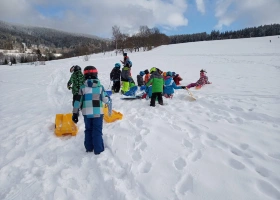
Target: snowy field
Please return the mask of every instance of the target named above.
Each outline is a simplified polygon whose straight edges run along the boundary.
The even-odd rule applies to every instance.
[[[124,114],[123,120],[108,124],[104,123],[103,133],[106,150],[98,156],[91,153],[86,153],[83,145],[84,135],[84,124],[81,115],[78,123],[79,131],[77,136],[59,138],[54,135],[55,114],[71,112],[72,95],[66,86],[70,76],[69,70],[72,65],[79,65],[83,68],[88,65],[94,65],[99,71],[99,78],[106,89],[110,87],[109,72],[122,57],[109,53],[92,55],[86,63],[82,57],[48,62],[42,66],[26,65],[0,66],[0,200],[9,200],[157,200],[280,200],[280,40],[277,36],[271,37],[201,42],[162,46],[148,52],[127,53],[133,63],[132,74],[135,80],[139,71],[156,67],[164,71],[174,71],[180,74],[183,80],[180,84],[185,85],[198,80],[200,68],[206,69],[209,79],[213,84],[204,86],[201,90],[190,89],[198,101],[191,101],[186,90],[176,90],[173,99],[164,99],[164,106],[157,105],[152,109],[147,100],[121,100],[119,94],[113,94],[113,109]]]

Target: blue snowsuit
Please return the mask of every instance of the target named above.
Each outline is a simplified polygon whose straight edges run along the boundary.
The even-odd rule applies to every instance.
[[[174,89],[182,89],[182,86],[177,86],[174,81],[172,77],[168,76],[168,78],[167,76],[164,84],[163,95],[167,95],[169,96],[174,94]]]

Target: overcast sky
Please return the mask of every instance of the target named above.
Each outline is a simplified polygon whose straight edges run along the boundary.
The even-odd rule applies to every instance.
[[[222,31],[229,30],[236,30],[248,27],[276,23],[280,23],[280,0],[0,0],[0,20],[28,25],[48,27],[66,31],[90,34],[109,39],[112,35],[112,26],[118,25],[123,33],[133,34],[138,31],[141,25],[146,25],[150,28],[157,27],[164,33],[168,35],[182,34],[202,32],[210,32],[215,29]]]

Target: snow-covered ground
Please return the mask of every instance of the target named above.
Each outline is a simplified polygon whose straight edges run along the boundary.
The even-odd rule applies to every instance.
[[[78,64],[83,68],[88,65],[94,65],[99,71],[99,77],[106,89],[110,87],[109,74],[114,65],[123,56],[116,56],[112,53],[92,55],[86,63],[82,57],[48,62],[43,66],[26,65],[0,66],[0,200],[29,200],[33,199],[56,200],[209,200],[249,200],[280,199],[280,80],[280,37],[270,37],[232,40],[201,42],[162,46],[151,51],[128,54],[133,63],[132,71],[135,81],[138,71],[157,67],[164,71],[174,71],[183,77],[182,86],[198,80],[200,68],[206,69],[209,79],[213,84],[205,86],[200,90],[191,89],[198,101],[191,101],[186,90],[177,90],[173,99],[164,99],[165,105],[151,108],[148,100],[137,100],[129,101],[120,99],[120,94],[113,94],[113,109],[124,114],[123,120],[108,124],[104,123],[103,133],[106,150],[98,156],[91,153],[86,153],[83,145],[84,135],[84,124],[81,116],[78,123],[79,131],[76,137],[67,136],[62,138],[56,137],[54,133],[55,114],[71,112],[72,93],[65,87],[70,76],[69,67]]]

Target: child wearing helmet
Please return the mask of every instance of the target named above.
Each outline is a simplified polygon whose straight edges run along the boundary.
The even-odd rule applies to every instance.
[[[201,71],[200,69],[200,76],[199,80],[195,83],[192,83],[186,86],[188,89],[192,87],[200,86],[200,87],[206,84],[210,84],[212,83],[208,81],[208,77],[204,74],[207,73],[206,70],[202,69]]]
[[[175,83],[175,82],[172,77],[172,72],[168,71],[167,73],[166,71],[166,78],[164,82],[164,86],[163,93],[164,97],[168,98],[172,98],[174,93],[174,89],[185,89],[185,86],[177,86]]]
[[[147,88],[148,87],[152,84],[152,94],[150,104],[150,106],[155,107],[155,103],[156,99],[157,98],[160,105],[163,105],[163,101],[162,96],[164,82],[163,77],[159,72],[160,71],[156,68],[154,67],[150,69],[150,71],[151,75],[149,80],[146,84]]]
[[[123,94],[127,92],[128,90],[129,92],[129,88],[135,85],[135,84],[131,76],[131,72],[132,62],[130,61],[129,60],[123,68],[122,67],[121,76],[122,86],[121,93]]]
[[[72,74],[67,84],[67,87],[70,91],[72,88],[73,99],[72,104],[73,106],[74,102],[75,96],[77,96],[81,85],[83,84],[85,79],[83,73],[82,75],[81,68],[77,65],[70,67],[70,71]]]
[[[112,91],[115,93],[118,93],[120,89],[120,82],[121,72],[120,67],[121,67],[120,63],[116,63],[114,68],[112,70],[110,74],[110,80],[113,81]]]
[[[144,82],[143,77],[145,73],[143,72],[145,71],[140,71],[140,72],[137,76],[137,83],[140,88],[142,85],[144,85]]]
[[[98,73],[97,69],[93,66],[88,66],[84,68],[84,75],[85,79],[84,84],[80,88],[77,96],[75,99],[72,119],[74,123],[78,123],[78,115],[79,109],[82,105],[82,113],[84,118],[85,128],[85,136],[84,145],[87,152],[94,152],[95,154],[99,154],[104,151],[104,145],[102,136],[103,118],[104,113],[103,112],[103,103],[108,104],[110,103],[110,99],[105,91],[98,78]]]

